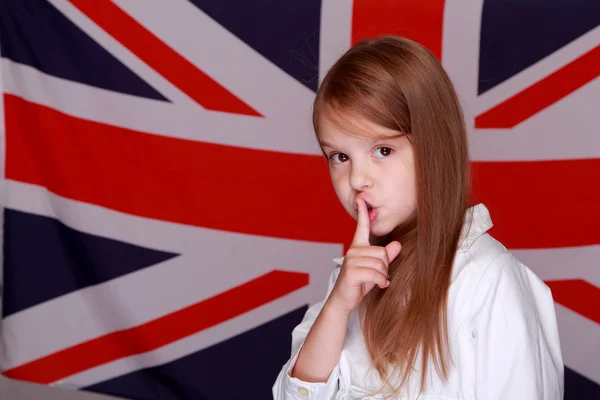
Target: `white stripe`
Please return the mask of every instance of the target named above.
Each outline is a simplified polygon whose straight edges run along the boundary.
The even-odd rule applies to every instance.
[[[6,183],[7,196],[4,205],[11,209],[56,219],[72,229],[98,236],[125,242],[140,246],[180,253],[187,251],[189,245],[184,239],[200,228],[132,215],[92,204],[81,202],[62,197],[50,192],[44,187],[16,181],[8,179]],[[223,231],[206,229],[204,230],[215,235],[222,235]]]
[[[600,158],[600,135],[598,135],[598,126],[600,126],[600,116],[598,102],[600,95],[600,77],[596,79],[535,115],[512,129],[481,129],[475,130],[471,137],[472,160],[495,161],[520,161],[559,160]]]
[[[598,366],[598,360],[600,360],[600,325],[582,316],[559,304],[556,304],[557,320],[559,328],[559,332],[562,352],[565,365],[587,378],[595,382],[600,385],[600,369]]]
[[[116,0],[115,3],[163,41],[212,78],[266,117],[286,121],[291,125],[304,122],[308,118],[310,106],[314,95],[312,91],[287,74],[188,1],[182,0],[171,0],[168,8],[161,2],[143,2]]]
[[[7,207],[60,219],[70,226],[88,233],[183,254],[178,257],[97,285],[61,296],[9,316],[3,320],[4,347],[7,351],[1,363],[3,369],[8,369],[60,350],[115,331],[138,325],[194,304],[275,269],[310,273],[310,286],[304,292],[303,302],[316,302],[324,291],[334,258],[341,254],[343,245],[308,242],[262,237],[191,227],[129,216],[99,207],[76,202],[49,194],[42,188],[10,182]],[[44,325],[44,331],[35,328]],[[277,317],[269,313],[269,319]],[[237,272],[231,275],[232,267]]]
[[[149,66],[119,42],[102,29],[70,2],[62,0],[47,0],[54,6],[72,22],[101,46],[109,51],[113,56],[164,96],[174,102],[181,105],[185,104],[196,107],[197,110],[200,106],[196,102]]]
[[[465,0],[463,1],[446,1],[444,8],[442,63],[451,78],[461,102],[469,131],[473,128],[473,119],[476,114],[475,105],[477,98],[477,81],[479,73],[479,41],[481,26],[481,19],[484,0]]]
[[[43,105],[78,118],[138,131],[169,137],[254,149],[314,155],[321,155],[308,118],[303,124],[289,125],[277,120],[208,111],[183,105],[179,105],[110,91],[51,76],[26,65],[20,64],[7,59],[0,59],[4,71],[6,93],[12,94],[34,103]]]
[[[322,0],[321,5],[320,38],[319,65],[319,83],[321,83],[327,73],[340,56],[350,48],[352,39],[352,22],[353,2],[349,1],[329,0]]]
[[[479,115],[491,109],[501,103],[514,96],[588,52],[599,46],[600,42],[600,26],[598,26],[530,66],[494,87],[481,94],[478,98],[475,112]]]
[[[543,280],[547,281],[556,280],[583,279],[594,285],[600,287],[600,245],[537,250],[516,250],[512,249],[511,252],[516,258],[526,265]]]
[[[150,352],[117,360],[66,378],[54,383],[55,386],[76,387],[87,386],[142,369],[164,364],[206,348],[235,336],[242,332],[264,324],[282,315],[307,304],[306,299],[312,296],[317,296],[317,292],[308,293],[307,289],[302,289],[226,322]],[[318,293],[318,301],[322,300],[325,292]],[[331,271],[328,267],[323,266],[324,270]]]

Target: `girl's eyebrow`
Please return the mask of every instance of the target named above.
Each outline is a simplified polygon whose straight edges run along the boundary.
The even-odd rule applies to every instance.
[[[405,133],[400,133],[396,134],[378,137],[374,140],[373,139],[373,143],[376,143],[391,140],[396,139],[402,137],[406,135]]]
[[[396,134],[383,136],[379,136],[375,138],[371,139],[371,143],[373,143],[373,144],[391,140],[396,139],[402,137],[406,135],[405,133],[400,133]],[[329,142],[319,139],[319,142],[321,147],[326,147],[333,148],[336,146],[331,145]]]
[[[327,142],[325,141],[319,140],[319,142],[322,148],[323,147],[327,147],[332,148],[335,146],[333,146]]]

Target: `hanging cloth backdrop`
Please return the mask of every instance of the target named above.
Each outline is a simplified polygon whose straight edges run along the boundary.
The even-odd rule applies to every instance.
[[[600,79],[600,3],[594,0],[552,1],[337,0],[263,1],[5,0],[0,5],[0,121],[2,233],[2,318],[0,328],[0,369],[10,378],[142,399],[267,399],[279,368],[289,356],[291,332],[309,305],[321,300],[334,258],[343,254],[355,226],[337,202],[311,128],[310,107],[318,84],[333,63],[353,42],[382,34],[398,34],[420,41],[436,54],[450,74],[463,102],[471,139],[475,196],[487,205],[496,224],[491,232],[551,286],[555,299],[566,368],[566,399],[600,398],[600,228]]]

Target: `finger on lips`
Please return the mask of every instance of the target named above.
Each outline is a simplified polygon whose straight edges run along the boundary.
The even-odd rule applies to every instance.
[[[368,212],[366,204],[364,200],[359,198],[360,199],[356,199],[356,203],[358,210],[358,217],[357,226],[355,234],[352,245],[355,246],[369,246],[370,224]]]

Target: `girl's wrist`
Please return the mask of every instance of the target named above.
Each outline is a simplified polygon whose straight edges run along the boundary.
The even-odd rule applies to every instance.
[[[322,312],[325,314],[335,316],[339,318],[349,318],[350,314],[351,314],[352,310],[345,307],[338,303],[335,299],[330,297],[328,298],[323,307]]]

